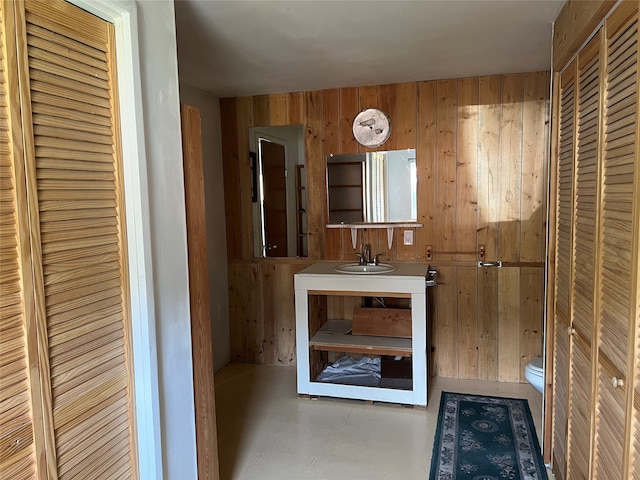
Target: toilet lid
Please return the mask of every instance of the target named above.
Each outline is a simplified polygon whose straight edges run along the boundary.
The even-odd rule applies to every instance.
[[[532,370],[536,370],[542,372],[543,370],[543,358],[541,357],[537,357],[533,359],[532,359],[529,365],[532,369]]]

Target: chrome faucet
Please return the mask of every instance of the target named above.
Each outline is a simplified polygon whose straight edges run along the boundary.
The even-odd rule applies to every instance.
[[[368,265],[371,260],[371,248],[368,243],[365,243],[362,247],[362,252],[360,253],[356,253],[356,255],[361,259],[357,262],[361,265]]]
[[[369,264],[371,260],[370,253],[370,246],[369,244],[365,244],[363,248],[363,260],[365,265],[367,265]]]
[[[370,256],[370,245],[368,244],[364,244],[362,248],[362,252],[360,253],[356,253],[356,254],[359,258],[359,264],[362,265],[367,265],[369,264],[371,259]]]
[[[382,253],[378,253],[372,257],[371,254],[370,244],[364,244],[362,248],[362,252],[355,255],[359,257],[359,265],[379,265],[379,257],[383,255]]]

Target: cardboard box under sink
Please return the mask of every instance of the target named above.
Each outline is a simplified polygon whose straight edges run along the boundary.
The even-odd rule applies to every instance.
[[[373,308],[357,307],[353,309],[352,335],[361,335],[382,336],[404,338],[411,338],[411,309],[381,308]]]

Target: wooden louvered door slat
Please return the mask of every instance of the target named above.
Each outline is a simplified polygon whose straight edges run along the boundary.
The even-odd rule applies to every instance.
[[[44,452],[43,427],[36,412],[40,409],[40,391],[38,377],[29,373],[37,370],[37,353],[29,251],[29,241],[26,223],[26,193],[24,187],[24,166],[21,147],[12,141],[21,137],[19,109],[17,66],[15,52],[15,32],[13,26],[13,5],[8,2],[0,2],[0,479],[14,480],[43,477],[47,474]]]
[[[558,198],[556,208],[557,227],[556,232],[557,247],[556,252],[556,275],[554,348],[556,352],[554,370],[554,415],[553,422],[554,426],[553,453],[559,475],[563,478],[568,478],[567,470],[569,454],[567,438],[568,433],[569,377],[570,341],[567,333],[570,326],[571,310],[571,268],[573,232],[572,227],[573,195],[573,176],[575,97],[576,90],[575,77],[575,64],[565,71],[560,78],[559,125],[559,135],[558,142],[559,160],[557,166],[557,186]]]
[[[62,0],[17,2],[17,52],[24,66],[20,71],[20,81],[31,238],[37,318],[45,431],[50,444],[56,446],[50,454],[51,476],[59,478],[136,478],[137,472],[133,401],[124,211],[115,74],[115,63],[112,25]]]
[[[628,405],[627,384],[633,385],[633,371],[629,370],[629,354],[634,351],[635,336],[633,332],[638,312],[632,293],[637,286],[637,265],[633,266],[633,258],[637,261],[637,252],[633,255],[634,243],[637,251],[637,214],[637,171],[638,46],[638,21],[637,6],[631,2],[621,6],[606,20],[606,70],[602,178],[603,183],[600,222],[600,287],[599,291],[600,343],[598,355],[598,403],[594,460],[596,478],[629,478],[631,458],[619,454],[628,451],[628,442],[631,437]],[[616,388],[611,381],[615,378],[623,380],[624,385]]]
[[[572,326],[570,364],[570,379],[569,426],[568,439],[571,464],[570,468],[571,478],[591,478],[590,464],[592,433],[591,429],[592,407],[592,345],[594,340],[595,306],[594,300],[596,279],[596,249],[598,190],[598,142],[600,111],[600,86],[601,72],[600,51],[601,33],[594,37],[580,53],[577,62],[577,77],[576,136],[573,227],[574,231],[572,289]]]

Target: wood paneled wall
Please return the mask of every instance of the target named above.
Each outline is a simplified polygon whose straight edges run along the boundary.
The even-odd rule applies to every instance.
[[[293,291],[266,291],[266,275],[273,275],[273,271],[293,273],[301,260],[252,260],[252,235],[248,131],[249,127],[304,124],[308,203],[309,260],[354,259],[349,229],[326,229],[325,167],[327,155],[362,151],[350,132],[354,116],[364,108],[379,107],[391,117],[392,136],[379,150],[413,148],[417,149],[418,183],[418,222],[424,226],[414,229],[414,246],[402,246],[403,229],[396,229],[393,247],[388,250],[386,229],[361,229],[357,243],[369,243],[375,252],[387,252],[386,261],[428,261],[439,270],[433,325],[434,364],[430,370],[439,376],[524,381],[523,368],[531,358],[542,354],[542,339],[546,221],[549,72],[527,73],[313,91],[221,100],[222,129],[230,284],[232,360],[289,364],[294,345],[279,343],[271,354],[272,341],[267,339],[277,322],[291,324],[294,319],[261,315],[255,302],[282,308],[292,316]],[[486,246],[486,261],[503,260],[505,268],[476,268],[476,252],[481,244]],[[252,321],[243,316],[245,308],[251,309]],[[283,278],[275,286],[285,286]],[[428,245],[433,256],[427,257]]]
[[[307,260],[287,259],[233,260],[229,262],[230,337],[231,361],[277,365],[295,365],[295,319],[293,275],[313,263]]]

